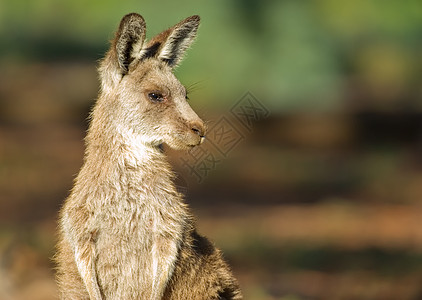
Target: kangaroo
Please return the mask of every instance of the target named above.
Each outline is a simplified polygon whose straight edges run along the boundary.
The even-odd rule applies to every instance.
[[[200,20],[199,16],[191,16],[159,34],[145,44],[146,21],[139,14],[133,13],[124,16],[109,50],[99,66],[101,91],[91,114],[90,126],[86,138],[86,148],[83,165],[75,181],[73,189],[60,211],[59,238],[55,259],[57,264],[57,279],[61,299],[243,299],[239,287],[220,251],[207,239],[196,232],[194,220],[181,194],[177,191],[173,182],[174,176],[160,146],[164,143],[177,150],[189,149],[202,143],[206,130],[204,124],[187,102],[187,91],[172,73],[195,38]]]

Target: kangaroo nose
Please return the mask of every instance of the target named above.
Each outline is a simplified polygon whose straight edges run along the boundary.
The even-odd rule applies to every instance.
[[[201,137],[204,137],[205,135],[205,127],[203,123],[201,122],[193,122],[191,125],[191,129],[193,132]]]

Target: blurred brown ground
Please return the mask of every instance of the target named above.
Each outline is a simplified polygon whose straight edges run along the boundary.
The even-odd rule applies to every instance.
[[[214,240],[224,252],[240,281],[247,299],[422,299],[422,287],[422,208],[421,116],[416,113],[352,113],[274,115],[254,125],[252,132],[199,184],[180,164],[180,158],[187,154],[170,152],[171,159],[183,182],[188,201],[198,219],[200,231]],[[0,299],[55,299],[57,295],[52,258],[54,251],[57,213],[72,185],[72,180],[82,164],[87,115],[97,93],[98,86],[94,63],[61,63],[20,65],[12,64],[3,66],[0,76],[0,251]]]

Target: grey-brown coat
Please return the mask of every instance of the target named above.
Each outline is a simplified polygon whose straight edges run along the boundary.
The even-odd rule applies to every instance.
[[[141,16],[133,13],[123,18],[109,50],[99,68],[101,83],[101,91],[91,116],[91,122],[86,139],[86,149],[84,163],[77,177],[73,188],[60,213],[60,227],[56,258],[57,264],[57,279],[62,299],[241,299],[239,287],[221,254],[208,240],[197,233],[193,219],[180,194],[173,183],[173,174],[164,154],[159,147],[163,142],[176,149],[188,149],[200,144],[204,140],[205,128],[203,122],[186,102],[186,90],[171,72],[195,38],[199,22],[199,16],[189,17],[145,43],[145,22]]]

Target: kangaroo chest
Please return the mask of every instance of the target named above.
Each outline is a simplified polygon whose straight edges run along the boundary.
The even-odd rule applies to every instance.
[[[159,293],[163,291],[173,271],[183,233],[185,216],[180,201],[174,200],[175,195],[161,190],[147,190],[138,188],[134,190],[126,190],[117,202],[113,201],[108,205],[103,206],[100,213],[94,218],[99,220],[98,234],[95,241],[97,252],[96,270],[99,283],[104,294],[108,295],[110,299],[149,298],[159,297]]]

